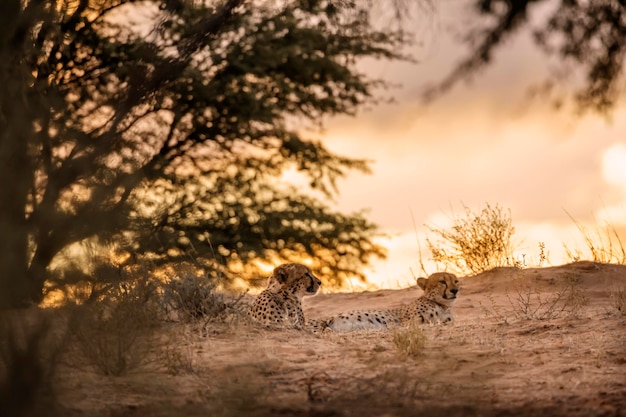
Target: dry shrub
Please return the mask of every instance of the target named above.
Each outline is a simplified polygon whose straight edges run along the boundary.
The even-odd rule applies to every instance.
[[[69,326],[72,336],[71,345],[79,356],[73,355],[71,364],[77,366],[91,365],[103,374],[116,376],[123,375],[147,362],[154,338],[154,331],[159,321],[159,308],[156,299],[156,285],[144,278],[133,282],[126,282],[108,292],[103,300],[79,306],[74,306],[69,322]]]
[[[587,303],[587,299],[579,281],[579,277],[572,274],[566,274],[565,276],[549,282],[542,282],[538,276],[530,278],[516,277],[510,281],[511,285],[505,291],[509,305],[499,305],[492,293],[484,294],[489,302],[487,306],[479,301],[480,306],[485,316],[494,318],[507,324],[510,319],[539,320],[548,320],[557,318],[577,315]]]
[[[567,245],[563,244],[567,256],[570,260],[575,262],[586,259],[596,262],[603,263],[626,264],[626,249],[616,228],[611,222],[606,221],[602,227],[596,223],[594,228],[589,228],[582,225],[573,218],[570,214],[566,212],[568,216],[574,223],[582,236],[588,251],[588,257],[583,255],[582,251],[570,249]]]
[[[435,241],[427,238],[427,244],[431,252],[433,261],[437,263],[461,272],[480,273],[497,267],[508,266],[516,266],[513,255],[512,239],[515,229],[512,225],[510,212],[504,212],[502,208],[497,205],[493,207],[489,204],[479,213],[474,213],[468,207],[464,205],[465,216],[454,218],[452,228],[446,229],[428,226],[429,230],[437,235],[441,240]]]
[[[175,313],[178,319],[189,322],[203,318],[208,319],[224,319],[232,315],[240,315],[241,311],[239,304],[244,295],[234,296],[218,291],[216,280],[203,271],[199,271],[189,267],[181,266],[174,277],[169,277],[163,286],[163,306],[168,314]]]
[[[392,332],[392,340],[397,349],[398,353],[404,358],[410,357],[415,358],[421,356],[423,353],[426,342],[426,338],[419,323],[412,319],[406,326],[395,328]]]
[[[182,328],[177,329],[173,332],[166,335],[166,339],[162,344],[159,355],[159,361],[163,366],[168,374],[173,375],[195,374],[196,370],[193,352],[193,333],[183,325]]]
[[[569,316],[578,314],[585,305],[587,301],[583,291],[580,287],[579,278],[571,274],[567,274],[563,279],[557,282],[555,288],[548,288],[546,284],[542,284],[538,277],[532,278],[531,280],[513,279],[513,292],[506,291],[507,298],[512,308],[513,314],[518,318],[533,320],[543,320],[552,319],[564,316]]]
[[[55,401],[53,387],[53,379],[58,361],[58,357],[63,346],[64,336],[62,332],[55,332],[52,325],[52,321],[35,310],[25,310],[12,312],[3,312],[0,318],[0,415],[15,417],[26,416],[55,415]]]

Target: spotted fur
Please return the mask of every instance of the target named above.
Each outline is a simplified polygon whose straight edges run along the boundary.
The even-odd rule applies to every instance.
[[[382,310],[366,310],[343,313],[330,318],[318,320],[310,320],[306,326],[316,333],[328,330],[339,332],[345,332],[362,329],[381,329],[400,324],[412,320],[417,320],[422,323],[448,323],[453,321],[451,308],[455,301],[459,290],[459,283],[457,277],[450,273],[441,272],[432,274],[427,278],[419,278],[417,284],[424,290],[424,294],[411,303],[397,308]]]
[[[322,283],[312,272],[309,268],[301,264],[291,263],[278,266],[270,276],[267,287],[255,300],[248,311],[248,315],[256,322],[272,327],[303,329],[305,323],[304,315],[302,309],[302,297],[316,295]]]

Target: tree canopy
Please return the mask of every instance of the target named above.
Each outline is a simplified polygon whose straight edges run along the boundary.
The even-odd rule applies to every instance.
[[[364,104],[376,102],[376,89],[386,86],[383,80],[369,78],[356,65],[363,58],[399,60],[408,39],[403,31],[374,25],[369,2],[359,5],[343,2],[294,0],[279,2],[233,0],[201,2],[177,0],[4,0],[0,6],[0,165],[9,183],[0,189],[0,252],[0,305],[7,306],[42,300],[52,259],[71,244],[93,238],[115,242],[120,249],[160,264],[192,258],[201,265],[228,274],[233,264],[247,263],[256,258],[292,260],[308,257],[326,278],[339,284],[348,276],[363,276],[362,268],[374,256],[384,256],[384,250],[373,241],[377,228],[360,213],[344,214],[334,211],[326,201],[336,194],[336,181],[352,170],[368,171],[368,162],[332,153],[302,127],[320,127],[328,115],[353,114]],[[287,185],[280,179],[288,169],[296,169],[309,179],[309,190]]]
[[[464,32],[464,40],[470,45],[470,54],[436,85],[427,91],[426,98],[431,99],[448,90],[460,81],[472,76],[494,61],[496,52],[505,46],[510,39],[525,29],[531,30],[535,44],[549,55],[559,57],[559,63],[552,75],[534,90],[550,97],[556,106],[571,101],[579,112],[594,111],[608,116],[626,90],[624,67],[626,56],[626,2],[622,0],[595,0],[591,1],[569,0],[471,0],[467,3],[476,15],[476,23]],[[533,12],[541,10],[541,16]],[[573,76],[580,73],[581,77]]]

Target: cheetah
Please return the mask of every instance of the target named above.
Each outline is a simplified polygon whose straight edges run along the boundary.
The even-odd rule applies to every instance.
[[[272,327],[304,329],[305,323],[301,300],[305,296],[316,295],[322,283],[307,266],[295,263],[290,263],[277,266],[269,278],[267,288],[259,294],[248,311],[249,318],[257,322]]]
[[[326,329],[337,332],[347,332],[362,329],[380,329],[404,323],[417,318],[422,323],[448,323],[453,321],[451,308],[455,301],[459,290],[459,283],[457,277],[451,273],[439,272],[431,275],[427,278],[419,278],[416,283],[424,290],[424,294],[411,303],[397,308],[382,310],[372,310],[354,311],[340,314],[331,318],[319,320],[312,320],[307,323],[307,327],[315,333],[322,332]]]

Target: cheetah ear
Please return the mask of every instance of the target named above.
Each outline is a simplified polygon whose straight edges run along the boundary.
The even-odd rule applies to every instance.
[[[426,289],[426,287],[427,279],[422,277],[421,277],[417,279],[417,283],[420,288],[424,290]]]
[[[288,265],[284,264],[275,268],[272,274],[272,275],[281,285],[285,283],[286,282],[289,275],[289,270]]]

